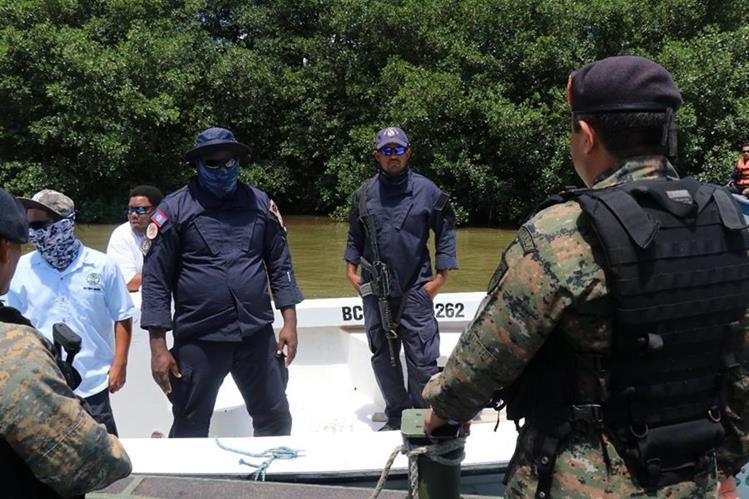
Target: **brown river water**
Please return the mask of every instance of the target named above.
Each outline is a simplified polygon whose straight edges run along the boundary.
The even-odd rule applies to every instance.
[[[287,226],[292,257],[298,282],[306,298],[320,298],[353,296],[354,292],[345,277],[345,265],[343,259],[348,227],[346,223],[336,222],[321,216],[288,216],[283,218]],[[450,272],[448,280],[442,292],[485,291],[489,280],[498,263],[501,252],[514,236],[515,231],[489,228],[458,228],[457,234],[459,270]],[[116,225],[91,225],[81,224],[76,227],[78,235],[85,245],[105,252],[109,236]],[[433,253],[433,245],[430,240],[430,247]]]

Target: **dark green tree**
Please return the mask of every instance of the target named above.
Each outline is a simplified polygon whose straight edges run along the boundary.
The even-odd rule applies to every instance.
[[[83,221],[116,220],[130,186],[151,182],[168,192],[180,186],[194,173],[181,159],[198,131],[213,124],[227,127],[252,148],[252,163],[242,170],[242,177],[267,190],[285,212],[346,214],[351,192],[376,169],[371,154],[374,132],[385,125],[403,126],[414,140],[414,168],[430,176],[452,195],[461,222],[516,224],[546,195],[576,181],[568,155],[569,113],[564,100],[564,87],[571,69],[609,55],[634,54],[653,58],[671,70],[687,101],[677,118],[680,127],[679,172],[723,183],[733,165],[738,145],[749,140],[749,26],[743,19],[748,0],[654,0],[646,3],[623,0],[343,0],[336,2],[317,0],[27,0],[23,2],[0,1],[0,184],[18,194],[30,194],[44,186],[64,190],[77,200]]]

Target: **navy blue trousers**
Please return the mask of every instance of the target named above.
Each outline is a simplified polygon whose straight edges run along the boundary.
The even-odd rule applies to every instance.
[[[89,405],[91,415],[97,422],[106,426],[107,432],[118,437],[118,433],[111,406],[108,388],[105,388],[103,391],[88,397],[83,398]]]
[[[413,288],[407,296],[398,331],[398,339],[393,342],[397,366],[392,367],[388,342],[382,329],[377,299],[371,295],[363,298],[363,305],[368,342],[372,353],[371,362],[375,377],[386,404],[385,411],[388,421],[399,422],[403,410],[411,407],[420,408],[428,407],[420,393],[431,376],[438,372],[437,361],[439,354],[439,334],[437,321],[434,315],[432,300],[423,288]],[[407,389],[404,380],[400,357],[401,346],[405,355],[407,375]],[[394,318],[400,305],[400,299],[390,300],[390,307]]]
[[[285,391],[288,373],[283,364],[283,358],[275,355],[276,341],[272,326],[268,326],[239,342],[222,342],[204,341],[176,342],[171,351],[179,367],[182,378],[170,377],[173,392],[169,395],[174,419],[169,436],[178,438],[189,437],[207,437],[210,422],[219,389],[226,375],[231,374],[244,400],[252,421],[255,436],[290,435],[291,417]]]

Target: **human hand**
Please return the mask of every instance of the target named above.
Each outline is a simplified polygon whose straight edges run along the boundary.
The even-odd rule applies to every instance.
[[[152,350],[151,363],[152,374],[153,378],[165,394],[170,394],[172,390],[169,375],[170,373],[177,378],[181,378],[181,374],[177,365],[176,361],[170,351],[165,347],[161,350]]]
[[[424,429],[428,436],[432,436],[433,432],[438,429],[451,423],[450,420],[441,417],[434,413],[433,409],[429,409],[425,416]],[[459,424],[462,429],[462,434],[458,434],[461,436],[468,436],[470,432],[470,421],[466,421]],[[451,424],[455,424],[454,420]]]
[[[108,373],[109,381],[109,393],[114,393],[120,390],[124,386],[126,379],[126,365],[114,363],[111,367]]]
[[[425,291],[431,299],[434,299],[439,292],[442,284],[436,280],[432,280],[424,284],[423,287]]]
[[[297,330],[295,325],[286,324],[279,330],[278,339],[276,350],[277,353],[285,353],[285,367],[288,367],[294,359],[296,355],[298,343]],[[284,351],[284,346],[287,349]]]
[[[431,435],[432,431],[437,428],[442,426],[447,425],[449,420],[436,415],[432,409],[429,409],[425,415],[424,428],[426,434]]]
[[[360,292],[361,280],[362,280],[360,275],[356,273],[349,273],[351,272],[347,273],[347,278],[352,285],[358,294]]]
[[[719,493],[719,499],[739,499],[737,491],[737,486],[735,478],[731,476],[720,482]]]

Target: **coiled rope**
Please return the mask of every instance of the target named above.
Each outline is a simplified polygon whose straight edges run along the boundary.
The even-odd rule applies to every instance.
[[[433,444],[415,447],[405,443],[395,448],[388,459],[370,499],[376,499],[383,489],[391,469],[393,463],[398,454],[403,453],[408,457],[409,485],[408,499],[419,499],[419,493],[418,486],[419,482],[418,469],[418,457],[423,455],[435,462],[447,466],[456,466],[460,464],[465,457],[464,447],[465,445],[465,438],[456,438]],[[444,455],[456,450],[461,450],[460,455],[455,458],[445,458]]]
[[[267,470],[272,462],[277,459],[293,459],[304,454],[302,450],[292,449],[284,446],[272,448],[259,453],[253,453],[239,449],[234,448],[224,445],[217,437],[215,441],[218,447],[223,450],[254,458],[267,458],[259,464],[252,463],[242,458],[239,459],[239,464],[257,468],[253,475],[253,480],[258,481],[265,481]]]

